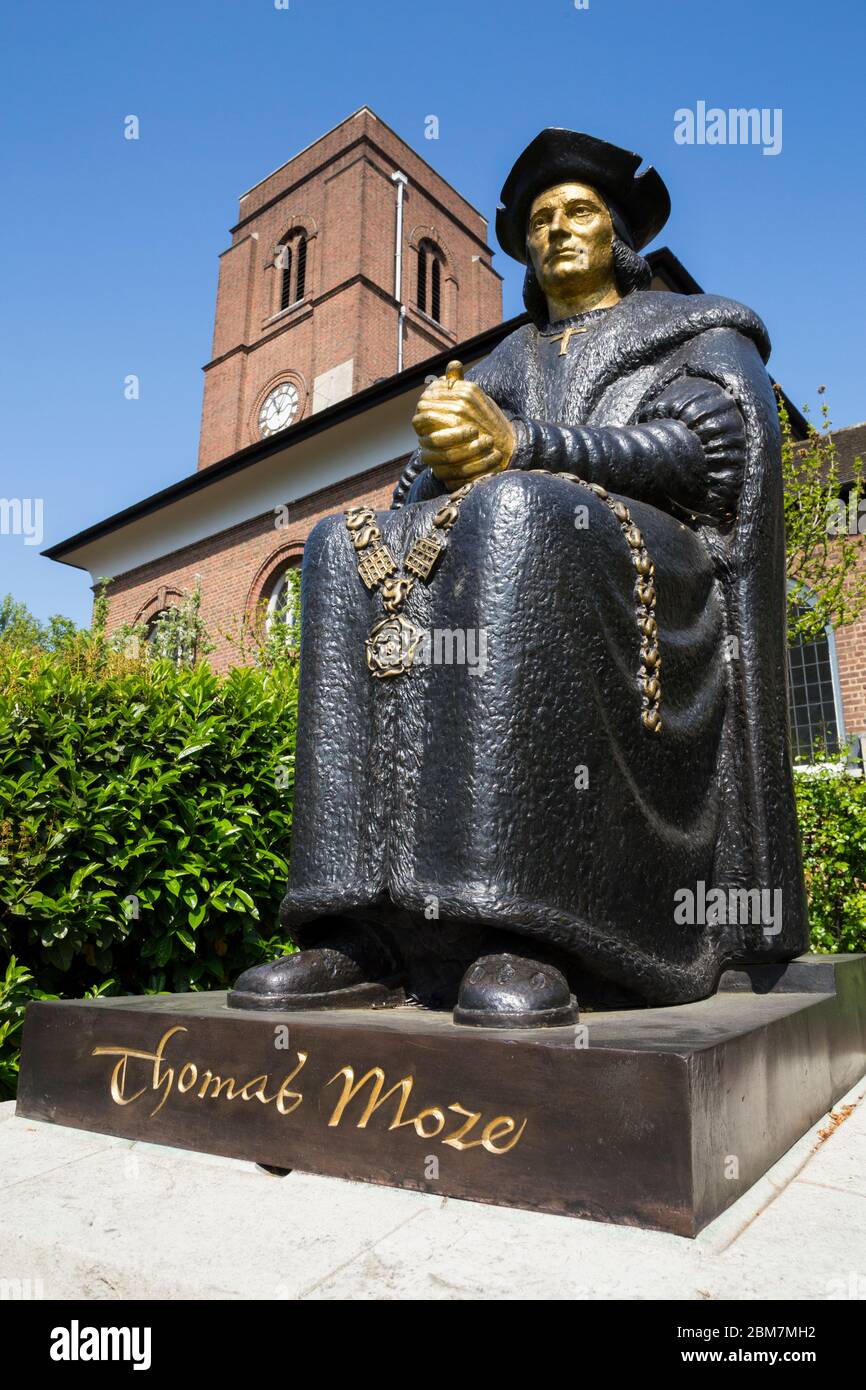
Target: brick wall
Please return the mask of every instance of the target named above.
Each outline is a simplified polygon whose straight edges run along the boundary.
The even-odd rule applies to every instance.
[[[866,732],[866,618],[856,623],[837,629],[834,634],[838,664],[845,725],[848,735]],[[859,569],[866,574],[866,545],[861,540],[860,546]]]
[[[311,495],[291,505],[287,525],[278,525],[273,510],[117,577],[110,588],[108,632],[126,624],[145,622],[163,607],[179,602],[200,580],[202,596],[201,617],[215,647],[208,662],[221,673],[243,660],[238,644],[244,616],[251,619],[287,564],[300,562],[303,546],[314,525],[322,518],[363,502],[383,511],[389,507],[394,486],[407,456]]]

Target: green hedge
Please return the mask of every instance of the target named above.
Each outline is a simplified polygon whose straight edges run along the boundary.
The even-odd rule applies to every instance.
[[[23,1006],[28,997],[225,988],[242,968],[285,950],[275,919],[287,876],[293,782],[297,670],[291,663],[270,671],[241,667],[222,679],[204,666],[178,670],[168,661],[127,660],[84,635],[56,654],[0,646],[0,1095],[11,1093]]]
[[[803,844],[804,867],[809,898],[812,951],[829,953],[866,952],[866,782],[865,778],[822,772],[796,775],[798,814]]]
[[[294,763],[297,669],[292,661],[269,670],[241,667],[220,678],[203,665],[179,671],[166,661],[131,660],[108,651],[101,641],[81,635],[55,653],[0,644],[0,1099],[13,1094],[23,1009],[30,998],[226,988],[242,969],[290,948],[275,925],[287,873]],[[797,774],[797,792],[815,949],[819,951],[866,951],[866,782],[852,777]]]

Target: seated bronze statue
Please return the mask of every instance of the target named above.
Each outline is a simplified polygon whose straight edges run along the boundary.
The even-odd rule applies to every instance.
[[[510,1027],[568,1024],[576,1019],[575,1001],[661,1004],[693,1001],[713,993],[724,968],[787,959],[807,949],[807,922],[787,733],[784,545],[779,432],[764,325],[750,309],[725,298],[651,291],[648,263],[638,254],[668,219],[670,196],[655,169],[638,174],[639,156],[583,134],[549,128],[521,154],[503,186],[496,230],[504,251],[526,265],[524,296],[530,320],[463,377],[457,363],[424,390],[413,422],[420,442],[385,514],[360,508],[318,524],[306,545],[303,570],[300,705],[290,883],[280,919],[301,950],[242,974],[229,1000],[234,1007],[290,1009],[385,1006],[404,1001],[454,1010],[457,1023]],[[713,902],[782,904],[772,918],[751,912],[699,909]],[[462,660],[437,660],[435,637],[463,635]],[[676,910],[689,892],[700,907],[689,915]]]

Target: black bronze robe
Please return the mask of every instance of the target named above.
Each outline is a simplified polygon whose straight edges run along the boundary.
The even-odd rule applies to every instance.
[[[355,554],[342,516],[319,523],[306,545],[302,585],[301,685],[291,877],[280,920],[303,944],[324,917],[386,918],[431,935],[490,924],[560,951],[564,960],[657,1002],[698,998],[714,990],[721,968],[735,961],[786,959],[807,947],[806,915],[787,738],[784,545],[777,413],[764,362],[770,349],[762,323],[749,309],[718,297],[634,292],[613,308],[576,318],[566,352],[549,327],[522,326],[469,374],[514,419],[519,447],[508,471],[481,482],[464,501],[443,559],[428,585],[416,582],[403,611],[420,630],[464,634],[475,662],[427,661],[399,678],[375,680],[366,666],[365,637],[384,610],[358,579]],[[647,729],[633,555],[610,501],[559,473],[571,473],[622,500],[653,561],[660,670],[660,733]],[[441,506],[442,486],[414,460],[378,524],[398,560]],[[728,923],[701,908],[712,888],[781,891],[781,919]],[[693,894],[695,921],[682,921],[683,889]]]

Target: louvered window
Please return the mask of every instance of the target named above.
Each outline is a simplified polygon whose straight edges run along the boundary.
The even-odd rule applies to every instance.
[[[424,313],[438,322],[442,323],[442,275],[443,257],[438,247],[432,241],[424,240],[419,245],[417,253],[417,306]]]
[[[293,260],[292,249],[290,245],[284,244],[280,249],[281,282],[280,301],[280,309],[286,309],[292,302],[292,278]]]
[[[432,257],[431,292],[431,301],[430,316],[438,322],[441,322],[441,265],[438,257]]]
[[[306,237],[302,235],[297,244],[297,272],[295,301],[304,298],[306,277],[307,244]]]
[[[280,273],[279,308],[284,310],[303,299],[306,289],[307,254],[307,240],[305,232],[297,227],[289,233],[278,247],[276,259],[276,265]]]
[[[423,243],[418,247],[417,258],[417,306],[426,313],[427,287],[427,252]]]

